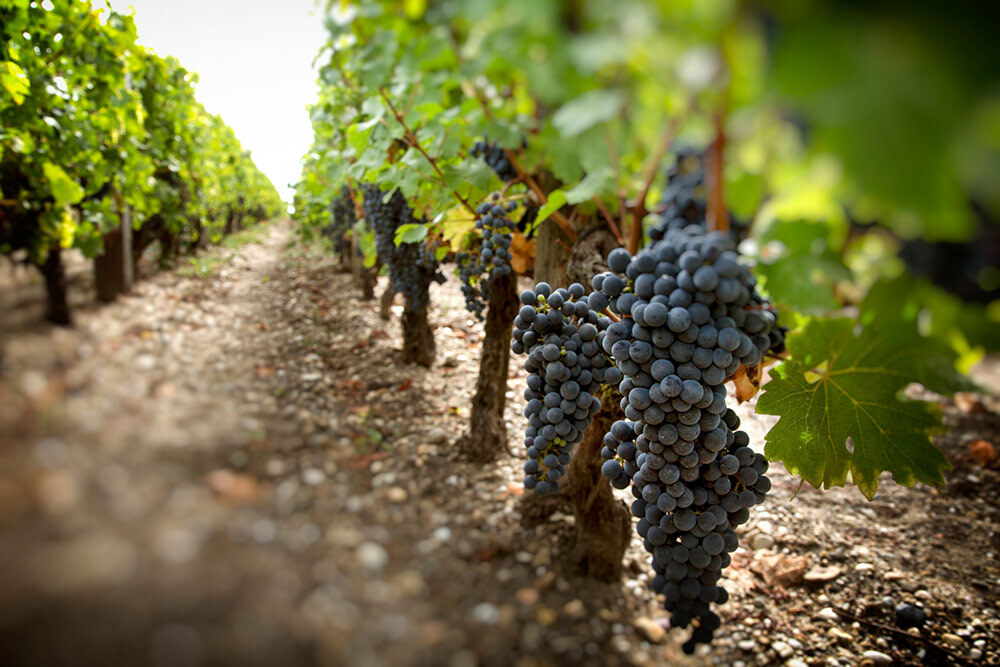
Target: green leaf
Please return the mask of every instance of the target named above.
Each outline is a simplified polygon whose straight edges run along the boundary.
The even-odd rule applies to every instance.
[[[399,226],[396,230],[394,240],[395,244],[398,246],[404,243],[416,243],[422,241],[428,235],[428,228],[426,224],[412,223],[408,223]]]
[[[789,306],[805,314],[822,315],[834,310],[839,306],[835,298],[834,283],[850,279],[852,275],[837,253],[832,250],[831,227],[826,224],[799,220],[793,221],[777,220],[767,229],[760,240],[766,244],[761,254],[767,256],[767,260],[756,266],[755,273],[764,280],[764,287],[778,304]]]
[[[0,83],[11,97],[15,104],[20,105],[24,100],[30,88],[30,82],[27,76],[23,70],[16,62],[10,61],[0,62]]]
[[[778,304],[787,305],[805,314],[821,315],[837,309],[838,305],[834,297],[833,285],[834,281],[850,279],[850,271],[838,260],[827,257],[816,257],[806,254],[796,254],[781,258],[771,263],[760,263],[755,269],[755,274],[764,279],[764,287]]]
[[[536,219],[535,226],[536,226],[545,220],[553,213],[567,203],[566,193],[560,189],[552,192],[548,195],[547,202],[540,209]]]
[[[552,117],[552,123],[564,138],[575,137],[594,126],[611,119],[618,115],[624,106],[625,97],[622,91],[613,89],[590,91],[564,104]]]
[[[84,189],[66,174],[66,173],[60,166],[49,163],[44,163],[42,167],[44,175],[48,182],[50,190],[58,206],[63,206],[80,202],[84,195]]]
[[[954,370],[955,353],[937,341],[921,337],[911,325],[897,321],[890,326],[868,327],[858,334],[854,320],[841,318],[810,321],[801,333],[789,337],[788,348],[792,359],[770,371],[772,379],[757,402],[757,412],[782,417],[766,436],[765,453],[770,460],[783,462],[787,469],[817,487],[844,486],[849,471],[860,491],[870,500],[877,492],[880,472],[889,471],[897,483],[908,487],[917,482],[933,485],[944,485],[943,471],[951,465],[932,443],[930,436],[943,431],[938,405],[929,402],[906,400],[900,393],[913,381],[944,395],[970,388],[971,384]],[[853,453],[847,448],[848,437],[853,445]]]
[[[593,196],[601,194],[604,189],[607,185],[612,180],[613,172],[609,167],[596,172],[590,173],[574,187],[565,193],[565,199],[567,204],[576,204],[591,199]]]

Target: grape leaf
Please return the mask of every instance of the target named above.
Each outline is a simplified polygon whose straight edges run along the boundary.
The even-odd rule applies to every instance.
[[[834,252],[830,226],[823,223],[799,220],[778,220],[773,223],[761,237],[763,257],[754,272],[764,280],[764,287],[778,304],[787,305],[800,312],[807,314],[820,315],[835,310],[838,306],[834,292],[834,282],[851,279],[851,274],[838,254]]]
[[[426,224],[408,223],[399,226],[395,232],[394,241],[397,246],[406,243],[416,243],[422,241],[428,235],[428,228]]]
[[[612,181],[613,175],[612,169],[605,168],[595,172],[587,174],[579,183],[570,190],[565,193],[566,202],[570,204],[575,204],[590,199],[596,195],[601,194],[603,189]]]
[[[931,441],[930,436],[943,431],[937,404],[903,399],[899,394],[912,381],[946,395],[972,388],[972,384],[954,370],[955,353],[937,341],[920,336],[910,324],[896,320],[891,325],[867,327],[857,335],[853,319],[811,320],[800,333],[789,338],[788,347],[792,359],[771,370],[771,379],[758,401],[757,412],[782,417],[766,435],[765,453],[770,460],[783,462],[787,469],[817,487],[844,486],[849,470],[858,489],[871,500],[877,492],[880,472],[889,471],[896,482],[908,487],[919,481],[926,484],[944,485],[943,471],[951,465]],[[848,437],[853,444],[853,452],[847,448]]]
[[[59,166],[51,163],[43,163],[42,168],[49,185],[50,191],[58,206],[78,203],[84,196],[84,189],[75,181]]]
[[[833,285],[836,281],[850,279],[850,271],[838,260],[823,256],[815,256],[807,254],[792,254],[770,263],[760,262],[755,269],[755,273],[764,280],[764,287],[775,301],[780,305],[787,305],[800,312],[807,314],[820,314],[827,313],[837,308]]]
[[[0,84],[7,92],[16,105],[20,105],[24,100],[30,88],[30,83],[28,78],[24,71],[16,62],[8,61],[0,62]]]
[[[624,94],[618,90],[592,90],[564,104],[552,117],[552,123],[564,138],[571,138],[577,136],[594,126],[607,121],[618,115],[624,106],[625,100]]]
[[[567,203],[566,193],[563,190],[559,189],[548,194],[547,202],[541,208],[538,213],[534,226],[541,224],[544,221],[553,213]]]

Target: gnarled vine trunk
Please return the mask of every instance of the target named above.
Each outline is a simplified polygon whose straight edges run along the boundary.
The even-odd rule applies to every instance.
[[[413,311],[404,307],[402,319],[403,338],[402,357],[403,363],[414,363],[429,368],[433,363],[435,355],[435,343],[432,329],[429,323],[427,310]]]
[[[375,297],[375,287],[377,280],[378,271],[377,266],[369,268],[364,266],[364,258],[361,252],[356,239],[352,239],[351,254],[352,272],[355,284],[361,291],[361,297],[363,301],[373,300]]]
[[[66,277],[61,255],[61,249],[57,247],[50,249],[45,261],[39,268],[44,278],[46,287],[48,304],[47,319],[56,325],[65,326],[72,326],[72,319],[68,305]]]
[[[609,481],[601,474],[603,438],[617,418],[617,403],[608,399],[586,432],[582,441],[577,447],[568,466],[565,493],[570,499],[576,519],[575,525],[576,531],[573,560],[579,563],[586,574],[604,580],[614,580],[621,576],[622,560],[630,539],[631,513],[624,503],[615,498]]]
[[[472,400],[469,431],[459,442],[459,447],[466,459],[477,462],[493,461],[507,445],[507,435],[504,423],[504,413],[510,355],[510,345],[513,323],[519,309],[516,273],[496,278],[491,284],[485,324],[485,336],[482,346],[476,392]]]
[[[575,528],[570,561],[578,565],[585,575],[607,581],[617,580],[622,575],[622,561],[629,542],[632,527],[631,514],[625,503],[616,499],[609,481],[601,475],[603,437],[618,416],[617,401],[608,399],[587,430],[581,443],[575,448],[559,494],[542,496],[526,491],[521,506],[521,512],[528,527],[544,522],[554,511],[572,512],[575,518]]]
[[[380,297],[379,312],[380,318],[385,321],[390,320],[391,309],[396,293],[394,286],[390,279],[387,284]]]
[[[558,224],[551,220],[547,220],[542,222],[538,229],[537,238],[536,255],[534,267],[534,278],[536,282],[547,282],[554,287],[565,284],[566,267],[570,256],[573,243]]]
[[[121,230],[115,229],[104,236],[104,253],[94,258],[94,270],[96,294],[98,299],[103,302],[112,302],[121,294],[127,291],[125,268],[125,252]]]
[[[159,261],[162,267],[169,264],[177,254],[178,248],[178,241],[176,235],[164,229],[159,236],[160,246],[160,254]]]

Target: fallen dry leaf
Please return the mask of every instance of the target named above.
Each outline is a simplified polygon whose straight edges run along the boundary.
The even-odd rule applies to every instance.
[[[529,240],[520,232],[514,232],[512,236],[510,249],[511,255],[511,266],[514,271],[520,274],[526,273],[529,269],[533,267],[535,262],[537,241],[534,239]]]
[[[998,456],[994,445],[988,441],[980,439],[975,441],[970,445],[969,452],[970,457],[974,459],[978,464],[984,467],[997,460]]]
[[[738,402],[742,403],[749,400],[754,397],[760,388],[761,380],[761,366],[756,366],[749,369],[741,365],[731,379],[736,389],[736,397]]]
[[[790,586],[801,582],[809,567],[809,559],[804,556],[795,556],[776,553],[766,550],[756,553],[749,568],[761,577],[767,585]]]

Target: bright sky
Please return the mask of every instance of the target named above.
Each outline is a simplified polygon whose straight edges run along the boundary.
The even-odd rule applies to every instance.
[[[311,64],[326,38],[322,7],[313,0],[110,0],[115,10],[127,12],[130,5],[134,7],[139,42],[164,55],[176,56],[185,68],[198,73],[201,79],[195,92],[208,111],[218,114],[233,128],[244,148],[251,150],[254,161],[266,173],[286,201],[291,201],[291,187],[300,176],[300,159],[308,150],[312,140],[312,130],[306,108],[316,97],[316,73]]]

